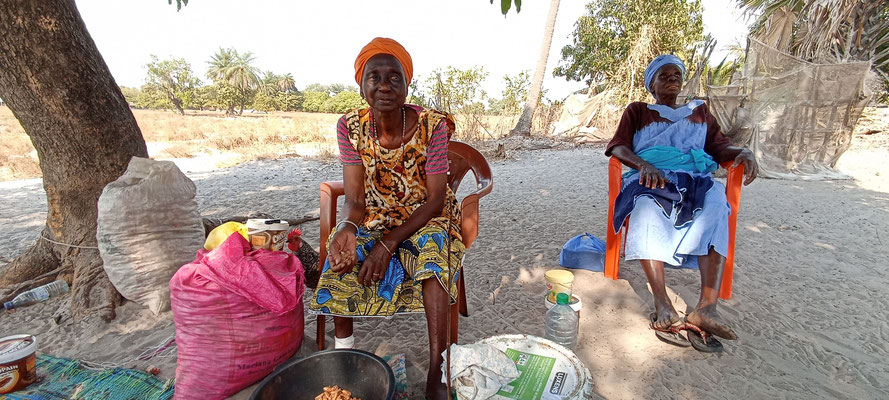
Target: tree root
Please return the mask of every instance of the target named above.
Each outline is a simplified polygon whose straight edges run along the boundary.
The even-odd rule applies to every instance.
[[[27,250],[9,263],[2,271],[0,275],[0,287],[6,288],[31,281],[50,271],[59,269],[60,260],[57,254],[53,251],[52,244],[44,240],[38,238],[36,242]],[[46,235],[45,230],[39,234]]]
[[[97,252],[96,256],[81,255],[74,259],[74,275],[72,287],[71,315],[75,322],[80,320],[98,310],[101,317],[106,323],[116,318],[115,307],[122,303],[122,297],[113,286],[103,268],[102,261]]]
[[[27,281],[19,283],[9,288],[0,291],[0,303],[9,301],[17,295],[32,288],[51,282],[57,277],[60,271],[60,267],[54,270]]]

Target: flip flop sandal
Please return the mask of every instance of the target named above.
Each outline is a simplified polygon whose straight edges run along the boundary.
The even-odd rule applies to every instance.
[[[708,353],[716,353],[723,352],[724,348],[721,342],[712,335],[691,324],[686,323],[688,339],[692,347],[701,352]]]
[[[683,329],[684,324],[680,321],[665,329],[659,329],[654,327],[654,324],[657,320],[657,315],[654,313],[650,313],[650,328],[655,331],[656,337],[663,342],[680,347],[688,347],[692,344],[679,332]]]

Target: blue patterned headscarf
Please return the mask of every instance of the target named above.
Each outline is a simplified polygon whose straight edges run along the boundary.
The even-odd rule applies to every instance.
[[[682,61],[674,55],[669,54],[667,55],[662,55],[658,56],[649,64],[644,73],[644,85],[647,90],[652,93],[651,84],[656,74],[663,66],[672,64],[677,66],[680,69],[682,82],[684,82],[686,73],[686,69]]]

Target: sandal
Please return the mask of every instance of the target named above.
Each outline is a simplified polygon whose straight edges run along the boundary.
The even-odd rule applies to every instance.
[[[684,327],[688,332],[688,340],[693,348],[701,352],[708,353],[718,353],[724,351],[724,345],[712,335],[693,324],[685,322]]]
[[[666,343],[680,347],[688,347],[692,345],[680,332],[681,330],[685,329],[685,323],[680,320],[674,323],[667,328],[655,328],[653,324],[657,321],[657,317],[656,313],[650,313],[650,328],[655,331],[656,337],[660,340]]]

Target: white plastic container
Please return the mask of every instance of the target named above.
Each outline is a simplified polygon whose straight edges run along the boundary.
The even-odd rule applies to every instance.
[[[592,381],[590,372],[572,351],[547,339],[529,335],[514,334],[490,337],[476,342],[492,345],[505,353],[516,362],[522,375],[489,399],[504,400],[523,398],[517,391],[528,390],[527,386],[536,386],[540,392],[534,398],[545,400],[585,400],[592,397]]]
[[[8,393],[22,389],[36,381],[36,361],[37,339],[31,335],[23,334],[0,338],[0,394]]]
[[[253,250],[264,249],[274,251],[282,251],[287,241],[287,232],[289,225],[286,221],[278,219],[248,219],[246,224],[249,241]]]

